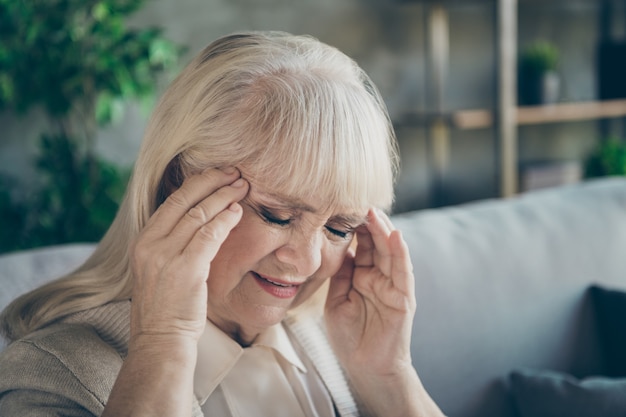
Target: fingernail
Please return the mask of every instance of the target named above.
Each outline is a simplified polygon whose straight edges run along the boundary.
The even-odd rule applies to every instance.
[[[243,187],[245,184],[245,180],[241,178],[240,178],[236,180],[236,181],[231,184],[232,187],[239,188]]]
[[[226,167],[222,167],[221,169],[225,174],[229,175],[233,174],[238,170],[234,167],[230,166]]]

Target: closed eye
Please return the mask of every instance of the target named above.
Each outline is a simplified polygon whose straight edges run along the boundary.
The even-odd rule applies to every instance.
[[[260,214],[263,219],[267,222],[271,224],[273,224],[281,226],[286,226],[290,224],[292,220],[291,218],[283,219],[276,216],[266,209],[265,210],[264,208],[260,210]]]
[[[254,211],[256,215],[262,219],[265,222],[271,225],[275,225],[283,227],[289,225],[292,221],[292,217],[283,217],[276,214],[271,210],[265,207],[259,206],[251,203],[245,200],[242,200],[243,205],[244,204]]]
[[[327,231],[333,235],[338,237],[342,239],[345,239],[350,238],[354,231],[353,229],[345,230],[340,230],[333,227],[327,226],[325,226]]]

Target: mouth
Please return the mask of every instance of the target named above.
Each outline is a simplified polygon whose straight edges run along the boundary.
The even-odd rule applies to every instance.
[[[277,298],[284,299],[293,298],[297,293],[302,283],[296,284],[261,275],[255,272],[251,272],[257,283],[264,291]]]

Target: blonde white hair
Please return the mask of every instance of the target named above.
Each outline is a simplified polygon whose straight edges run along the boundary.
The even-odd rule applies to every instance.
[[[383,100],[371,80],[354,61],[336,49],[308,36],[296,36],[280,32],[250,32],[228,35],[210,44],[188,65],[165,92],[150,119],[126,194],[114,221],[90,258],[75,272],[43,286],[15,300],[2,314],[2,332],[9,340],[15,340],[66,315],[114,301],[130,298],[133,282],[129,253],[131,243],[160,204],[186,177],[209,167],[244,166],[284,195],[302,198],[312,195],[329,206],[390,209],[393,199],[393,185],[398,159],[394,134]]]

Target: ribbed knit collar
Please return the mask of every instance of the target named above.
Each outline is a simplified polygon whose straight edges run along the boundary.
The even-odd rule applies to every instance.
[[[62,322],[73,324],[86,324],[92,326],[98,334],[101,339],[116,350],[123,359],[127,356],[130,333],[130,301],[120,301],[106,304],[102,306],[82,311],[71,315],[63,319]]]

